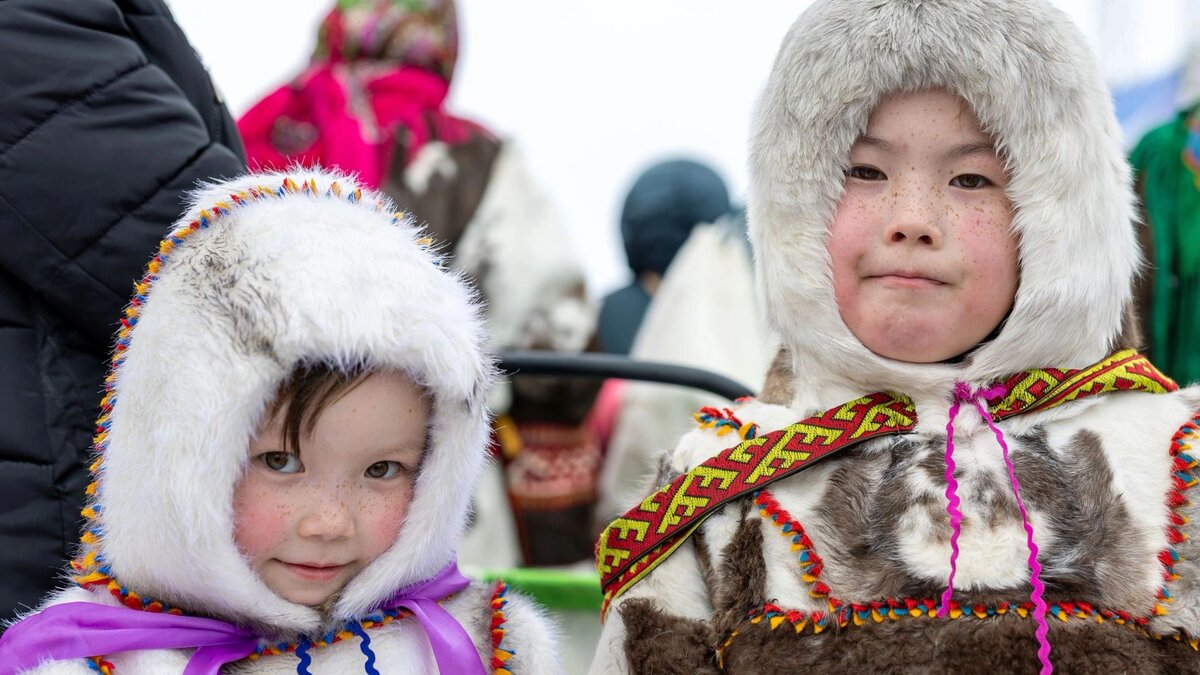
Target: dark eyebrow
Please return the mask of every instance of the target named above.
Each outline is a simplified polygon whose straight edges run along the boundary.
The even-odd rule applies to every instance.
[[[983,154],[996,155],[995,145],[990,141],[981,141],[957,146],[947,151],[943,156],[947,159],[957,159],[977,154]],[[884,139],[865,134],[856,140],[855,144],[861,144],[877,148],[883,151],[890,152],[895,150],[894,146]]]
[[[886,152],[893,152],[894,148],[890,143],[880,138],[864,134],[856,140],[855,144],[862,144],[876,148]]]
[[[964,144],[950,149],[945,154],[945,159],[959,159],[973,155],[980,154],[985,154],[993,156],[997,155],[994,144],[989,141],[980,141],[980,142]]]

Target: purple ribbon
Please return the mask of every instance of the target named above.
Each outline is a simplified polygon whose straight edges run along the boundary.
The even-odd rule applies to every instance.
[[[13,625],[0,638],[0,675],[13,675],[50,661],[88,658],[129,651],[159,649],[196,649],[182,675],[219,675],[220,666],[243,659],[256,651],[261,638],[254,633],[217,619],[152,612],[85,602],[70,602],[49,607]],[[434,577],[401,589],[378,607],[380,611],[404,607],[412,612],[426,632],[440,672],[484,675],[485,671],[474,643],[466,630],[436,601],[464,589],[470,582],[452,561]]]
[[[462,625],[441,606],[436,601],[461,590],[470,584],[470,580],[459,572],[455,561],[452,561],[435,576],[425,581],[401,589],[382,605],[380,609],[393,609],[402,607],[411,610],[426,631],[439,671],[442,675],[486,675],[486,671],[473,641]]]

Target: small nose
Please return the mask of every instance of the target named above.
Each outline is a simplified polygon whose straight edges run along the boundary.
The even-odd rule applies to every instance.
[[[908,188],[893,196],[894,204],[890,219],[883,233],[884,241],[895,244],[940,248],[943,243],[943,235],[937,215],[937,209],[934,200],[935,195],[923,190]]]
[[[297,533],[300,537],[334,540],[352,536],[354,529],[354,519],[351,507],[340,497],[324,497],[311,500],[297,523]]]

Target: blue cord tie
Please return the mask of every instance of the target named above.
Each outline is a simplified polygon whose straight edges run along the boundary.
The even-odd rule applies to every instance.
[[[297,647],[295,653],[299,660],[297,667],[297,675],[313,675],[308,669],[312,660],[308,653],[311,644],[307,638],[302,638]]]
[[[366,657],[366,662],[364,667],[367,675],[381,675],[375,667],[375,661],[376,657],[370,647],[370,639],[367,633],[359,623],[353,623],[350,630],[360,637],[360,648],[362,652]]]

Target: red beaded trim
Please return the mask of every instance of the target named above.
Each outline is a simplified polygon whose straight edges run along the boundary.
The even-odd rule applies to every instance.
[[[1190,522],[1181,510],[1191,505],[1188,495],[1190,489],[1197,484],[1197,460],[1189,453],[1192,449],[1190,442],[1200,436],[1200,413],[1182,426],[1173,436],[1170,445],[1170,453],[1173,459],[1171,480],[1173,484],[1167,494],[1167,503],[1170,508],[1170,521],[1166,529],[1168,545],[1158,556],[1163,566],[1164,583],[1152,612],[1156,616],[1162,616],[1169,613],[1168,605],[1173,602],[1169,587],[1180,578],[1174,567],[1183,559],[1176,546],[1189,538],[1183,531],[1183,526]]]
[[[792,552],[797,554],[802,573],[802,580],[809,585],[809,592],[812,597],[827,600],[830,604],[831,611],[843,604],[830,596],[830,589],[821,579],[823,568],[823,561],[813,548],[812,542],[799,522],[792,517],[788,511],[781,507],[768,490],[762,490],[754,494],[754,502],[758,506],[761,516],[775,524],[779,529],[781,535],[790,539]]]

